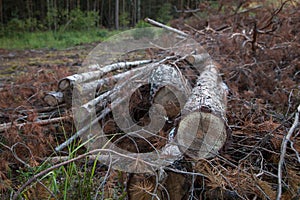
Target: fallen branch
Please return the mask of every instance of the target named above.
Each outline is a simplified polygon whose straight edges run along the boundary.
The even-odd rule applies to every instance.
[[[109,113],[110,113],[113,108],[118,105],[122,102],[128,97],[126,96],[120,96],[120,93],[113,92],[109,91],[108,93],[104,93],[104,95],[100,97],[96,100],[93,101],[95,102],[89,102],[93,105],[104,98],[109,94],[111,99],[114,99],[110,107],[105,107],[95,119],[92,119],[92,121],[88,121],[86,125],[86,123],[82,124],[82,126],[79,131],[76,132],[73,136],[57,147],[56,146],[55,151],[60,151],[67,146],[73,141],[85,133],[89,130],[95,125]],[[81,118],[82,116],[79,112],[78,114],[75,108],[75,119],[79,122],[87,121],[85,120],[90,116],[83,116],[83,118]],[[119,83],[119,85],[116,85],[114,90],[116,91],[119,90],[128,84],[128,80],[124,80],[124,81]],[[142,74],[136,74],[135,76],[131,77],[131,81],[133,79],[137,79],[142,76],[140,75]],[[154,67],[158,65],[158,63],[155,63],[150,65]],[[149,66],[148,71],[151,71],[151,66],[150,68]]]
[[[202,10],[199,9],[195,9],[183,10],[178,10],[176,6],[174,6],[175,12],[180,13],[196,13]]]
[[[163,24],[149,18],[145,18],[145,21],[151,24],[165,29],[178,34],[184,37],[188,37],[189,35],[185,33],[184,32],[179,30]]]
[[[139,163],[146,167],[146,165],[149,169],[149,173],[155,173],[155,169],[163,163],[163,165],[171,164],[171,162],[169,162],[167,157],[163,157],[163,158],[158,160],[156,157],[156,159],[150,156],[147,160],[145,160],[141,159],[137,160],[137,154],[123,154],[119,152],[109,149],[95,149],[88,152],[71,159],[66,158],[66,157],[56,158],[57,161],[66,160],[64,161],[56,164],[36,174],[31,178],[24,183],[14,194],[12,200],[16,200],[23,190],[33,182],[37,180],[38,178],[43,176],[52,171],[60,167],[81,159],[85,158],[89,155],[92,160],[96,159],[101,161],[105,163],[109,162],[108,165],[110,166],[112,161],[111,157],[113,156],[117,156],[117,158],[125,158],[128,160],[134,161],[137,165]],[[168,167],[167,168],[167,169],[178,173],[189,174],[193,174],[205,177],[207,177],[206,175],[199,173],[195,173],[182,171]],[[104,155],[104,154],[108,154],[109,155]],[[51,159],[49,159],[50,161],[51,163]]]
[[[117,82],[123,79],[123,80],[127,80],[132,76],[136,75],[136,73],[139,73],[148,68],[152,66],[150,65],[145,65],[145,66],[132,69],[125,72],[120,73],[109,77],[93,81],[85,83],[82,84],[82,86],[76,84],[76,88],[81,94],[94,93],[95,93],[96,90],[96,95],[101,92],[101,89],[102,87],[111,86],[115,85]]]
[[[295,118],[291,128],[289,129],[288,134],[284,137],[282,142],[281,149],[280,159],[278,165],[278,186],[276,200],[280,200],[281,199],[282,191],[282,167],[284,162],[284,158],[286,153],[287,144],[295,130],[299,125],[300,123],[299,121],[300,105],[299,105],[295,114]]]
[[[195,65],[202,64],[210,58],[210,55],[207,53],[202,53],[204,54],[190,55],[189,55],[185,58],[190,64]]]
[[[9,123],[0,124],[0,132],[3,132],[8,129],[12,127],[14,127],[21,128],[22,126],[34,124],[37,125],[47,125],[49,124],[61,122],[62,120],[66,120],[71,118],[71,116],[66,116],[62,117],[59,117],[51,119],[35,121],[33,122],[29,122],[18,124],[13,123],[15,122]]]

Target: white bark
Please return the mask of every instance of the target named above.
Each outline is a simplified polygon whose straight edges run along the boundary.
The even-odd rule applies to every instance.
[[[149,63],[152,61],[150,60],[142,60],[140,61],[128,62],[124,62],[116,63],[102,67],[98,65],[92,65],[93,68],[98,70],[96,71],[91,71],[79,74],[72,75],[64,78],[60,80],[58,86],[61,91],[62,91],[70,87],[76,83],[80,83],[90,81],[94,81],[99,79],[103,76],[108,73],[119,69],[123,69],[127,67],[131,67]]]

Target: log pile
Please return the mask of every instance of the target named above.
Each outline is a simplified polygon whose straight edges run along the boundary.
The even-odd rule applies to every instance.
[[[97,119],[83,124],[89,126],[93,123],[98,123],[103,124],[103,129],[106,134],[114,134],[118,131],[132,129],[129,131],[134,132],[142,127],[147,132],[157,131],[150,134],[143,133],[148,137],[154,136],[153,140],[157,140],[156,134],[161,134],[164,141],[157,146],[165,146],[170,138],[169,134],[172,129],[176,128],[176,134],[172,136],[173,142],[178,144],[180,150],[193,159],[200,159],[214,156],[223,146],[227,138],[226,121],[225,115],[227,90],[218,73],[218,69],[215,63],[210,59],[207,53],[192,55],[186,55],[182,57],[174,56],[161,61],[155,61],[147,60],[117,63],[106,66],[100,70],[69,76],[59,81],[57,92],[50,92],[45,96],[44,100],[51,106],[67,103],[70,107],[72,92],[81,90],[80,94],[89,95],[94,90],[96,90],[95,96],[89,101],[83,103],[78,107],[74,111],[75,118],[81,122],[86,122],[95,110]],[[115,119],[110,118],[111,112],[114,110],[125,113],[125,117],[131,116],[131,120],[124,118],[118,119],[121,123],[116,124]],[[58,151],[64,148],[74,139],[84,133],[85,127],[82,127],[73,138],[56,149]],[[126,146],[133,152],[147,151],[146,144],[143,144],[145,149],[135,149],[136,147],[129,145]],[[139,84],[131,89],[130,83],[139,81]],[[156,116],[151,116],[151,111],[153,104],[157,112],[152,112]],[[129,104],[128,110],[123,105],[127,100]],[[151,127],[160,127],[162,130],[151,130]],[[127,68],[119,73],[115,71],[123,68]],[[115,74],[106,76],[110,72]],[[124,136],[123,139],[117,142],[123,143]],[[139,141],[138,145],[145,142]],[[148,151],[152,148],[150,144]]]
[[[57,91],[48,93],[43,99],[51,106],[66,104],[73,109],[74,120],[79,124],[77,132],[56,148],[58,152],[64,149],[73,141],[78,138],[82,139],[88,149],[108,148],[115,152],[119,152],[119,155],[104,154],[98,159],[107,164],[113,159],[118,159],[117,168],[131,172],[146,172],[151,175],[147,177],[135,175],[130,179],[129,196],[135,198],[142,191],[134,186],[141,184],[145,185],[154,184],[152,179],[156,180],[153,174],[163,166],[169,166],[182,159],[200,160],[215,157],[225,144],[228,136],[228,129],[225,118],[227,89],[219,75],[217,64],[213,61],[207,53],[203,53],[192,50],[184,55],[168,50],[157,49],[157,46],[152,49],[146,49],[144,53],[164,51],[164,58],[139,60],[124,61],[107,65],[103,67],[95,66],[89,66],[90,71],[66,77],[59,81]],[[174,196],[179,193],[187,195],[187,189],[191,184],[191,176],[182,175],[169,171],[163,180],[167,185],[169,195]],[[174,178],[182,182],[181,186],[172,186]],[[128,156],[136,160],[135,165],[131,165],[132,160],[128,160]],[[147,155],[139,161],[139,153]],[[145,55],[146,59],[150,55]],[[120,156],[123,152],[124,157]]]

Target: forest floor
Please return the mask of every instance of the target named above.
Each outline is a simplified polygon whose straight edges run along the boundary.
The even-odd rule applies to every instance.
[[[214,60],[220,64],[221,68],[222,78],[229,88],[227,115],[228,123],[232,131],[230,141],[220,157],[198,163],[193,169],[209,178],[198,177],[194,184],[200,191],[195,191],[196,199],[204,198],[209,199],[276,199],[278,187],[278,167],[282,150],[282,142],[292,126],[297,108],[300,103],[300,10],[299,6],[285,5],[276,9],[266,8],[261,8],[228,16],[216,15],[208,20],[202,20],[192,15],[188,17],[174,20],[171,25],[192,35],[210,54]],[[45,109],[47,106],[43,99],[45,92],[56,90],[58,80],[68,75],[76,73],[86,56],[98,44],[87,44],[64,50],[10,50],[0,49],[0,124],[13,122],[12,127],[0,132],[0,199],[9,198],[11,191],[15,191],[31,177],[42,170],[41,165],[45,168],[44,162],[47,157],[55,156],[53,148],[74,132],[72,120],[64,118],[60,123],[64,126],[56,125],[45,126],[29,123],[53,114],[59,117],[68,116],[68,110]],[[288,143],[282,175],[282,199],[300,199],[300,130],[298,126],[294,131]],[[22,194],[28,199],[43,199],[36,190],[43,190],[37,186]],[[122,199],[124,191],[108,191],[105,197]],[[96,171],[98,178],[105,176],[106,167],[100,166],[101,170]],[[122,175],[115,173],[112,179],[124,180]],[[79,194],[70,189],[69,199]],[[14,124],[27,122],[24,126],[18,127]],[[79,187],[81,181],[77,181],[73,188]],[[51,199],[62,199],[59,195]],[[115,188],[111,184],[106,189]]]

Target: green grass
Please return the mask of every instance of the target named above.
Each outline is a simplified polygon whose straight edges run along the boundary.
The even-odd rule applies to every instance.
[[[7,33],[0,37],[0,48],[7,49],[34,49],[49,48],[62,49],[86,43],[97,42],[101,41],[107,38],[112,35],[118,33],[115,31],[109,31],[105,29],[89,29],[91,30],[71,31],[66,31],[62,32],[62,31],[55,32],[51,31],[39,32],[32,32],[34,33],[27,32]]]

